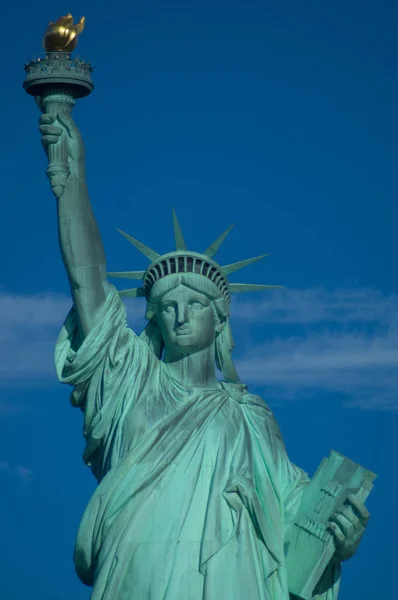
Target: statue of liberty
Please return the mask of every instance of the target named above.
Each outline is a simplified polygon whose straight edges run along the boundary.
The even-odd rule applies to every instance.
[[[74,558],[78,575],[83,583],[93,587],[91,600],[289,600],[291,596],[284,543],[289,526],[293,523],[310,480],[305,472],[290,462],[276,421],[265,401],[250,392],[240,380],[231,355],[233,344],[229,320],[231,293],[271,287],[229,283],[227,276],[261,257],[221,267],[213,258],[229,229],[202,253],[188,251],[178,222],[174,213],[176,250],[162,256],[123,232],[124,236],[151,261],[145,272],[107,273],[104,249],[88,195],[82,137],[69,114],[42,114],[39,124],[45,151],[58,144],[61,135],[67,138],[69,173],[64,192],[57,200],[59,243],[74,302],[56,343],[56,368],[59,381],[73,386],[70,402],[84,412],[85,460],[99,484],[87,507],[78,532]],[[338,597],[342,561],[354,555],[370,515],[359,498],[352,495],[333,515],[328,524],[334,540],[333,555],[313,591],[312,598],[334,600]],[[145,296],[147,325],[139,336],[127,324],[125,307],[119,296]],[[107,277],[112,276],[142,280],[142,286],[118,293]],[[222,382],[216,378],[216,366],[223,374]]]

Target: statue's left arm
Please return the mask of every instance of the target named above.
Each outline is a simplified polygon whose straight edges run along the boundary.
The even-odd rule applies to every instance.
[[[279,483],[281,491],[284,516],[284,532],[286,537],[288,529],[292,525],[299,510],[303,494],[309,484],[310,480],[307,474],[289,460],[286,450],[278,425],[275,420],[276,440],[276,462],[277,466]],[[325,570],[314,591],[313,600],[337,600],[340,586],[341,568],[339,561],[333,561]],[[301,599],[291,594],[291,600],[299,600]]]
[[[361,501],[354,495],[350,495],[342,509],[335,513],[330,520],[330,530],[333,535],[336,550],[329,564],[318,583],[313,594],[314,600],[336,600],[338,596],[341,572],[341,563],[353,556],[357,549],[369,519],[369,512]],[[278,436],[278,468],[283,500],[285,525],[285,533],[293,522],[299,510],[303,494],[310,480],[306,474],[289,460],[280,432]],[[280,431],[276,424],[276,431]]]

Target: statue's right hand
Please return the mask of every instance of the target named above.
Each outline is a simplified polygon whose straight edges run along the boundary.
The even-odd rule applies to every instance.
[[[64,132],[67,137],[68,157],[68,161],[70,172],[70,177],[77,179],[84,179],[85,175],[84,144],[79,130],[70,115],[63,113],[57,115],[45,113],[40,116],[39,123],[39,130],[42,135],[41,142],[47,154],[49,146],[58,142],[60,137]]]

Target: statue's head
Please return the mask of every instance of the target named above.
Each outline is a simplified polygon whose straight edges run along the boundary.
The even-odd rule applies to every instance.
[[[215,365],[223,373],[225,380],[232,382],[239,382],[239,378],[232,360],[233,341],[229,321],[229,302],[218,286],[204,275],[190,272],[171,274],[156,281],[151,289],[147,304],[146,316],[148,323],[141,336],[148,344],[157,356],[161,358],[165,348],[171,357],[186,356],[212,346],[214,350]]]
[[[147,305],[146,317],[158,328],[163,346],[172,354],[188,355],[213,345],[218,337],[224,330],[227,325],[228,313],[228,303],[214,283],[202,275],[194,273],[183,273],[170,275],[159,280],[153,285]]]
[[[145,296],[147,300],[146,318],[150,321],[141,335],[160,359],[165,347],[170,355],[179,356],[189,355],[214,345],[216,366],[222,371],[226,381],[240,382],[232,361],[231,353],[233,344],[229,321],[230,292],[243,292],[278,287],[274,286],[250,284],[236,284],[228,282],[228,275],[268,255],[260,256],[224,266],[219,264],[212,258],[232,227],[229,228],[202,253],[191,252],[187,250],[177,218],[173,210],[176,251],[161,255],[125,233],[121,232],[132,244],[150,259],[151,263],[145,271],[112,272],[107,275],[131,279],[142,279],[143,287],[130,289],[119,292],[121,296],[128,297]]]

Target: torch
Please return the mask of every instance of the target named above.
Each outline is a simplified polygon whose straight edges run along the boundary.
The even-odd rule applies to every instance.
[[[93,89],[93,83],[91,78],[92,66],[79,57],[72,54],[77,44],[79,35],[84,29],[85,17],[81,18],[80,22],[74,25],[72,15],[68,14],[49,24],[43,38],[44,55],[34,57],[23,67],[27,74],[23,86],[27,93],[35,97],[40,109],[45,113],[54,115],[63,114],[70,114],[76,99],[89,95]],[[50,144],[48,148],[48,167],[46,172],[51,184],[54,195],[58,198],[62,196],[70,173],[68,163],[68,150],[66,134],[64,130],[57,144]]]

